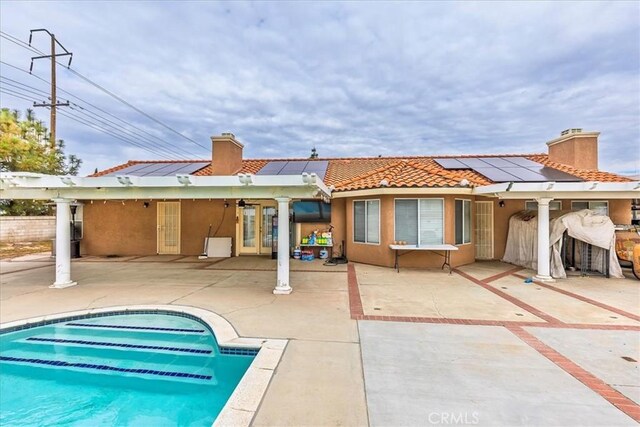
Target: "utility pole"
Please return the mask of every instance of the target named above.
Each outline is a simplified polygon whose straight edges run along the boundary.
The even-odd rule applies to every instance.
[[[57,101],[56,84],[56,58],[59,56],[69,56],[69,61],[66,68],[69,68],[71,63],[73,54],[66,49],[61,43],[57,41],[55,35],[46,29],[35,29],[30,30],[29,45],[31,47],[32,38],[34,32],[46,32],[51,37],[51,51],[50,55],[37,56],[31,58],[30,73],[32,72],[34,60],[49,58],[51,59],[51,88],[50,103],[33,103],[34,107],[50,107],[50,136],[49,140],[51,149],[55,151],[56,143],[56,111],[57,107],[65,106],[69,106],[69,101],[61,103]],[[56,45],[60,46],[65,53],[56,53]]]

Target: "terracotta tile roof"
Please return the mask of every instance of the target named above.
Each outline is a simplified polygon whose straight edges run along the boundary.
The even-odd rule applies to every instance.
[[[548,155],[544,154],[539,154],[535,155],[525,156],[533,161],[540,163],[548,167],[554,168],[578,177],[587,181],[612,182],[629,182],[633,180],[630,178],[604,171],[596,170],[587,170],[577,169],[570,166],[559,163],[553,162],[548,159]]]
[[[524,157],[552,168],[557,169],[588,181],[615,182],[627,182],[631,179],[612,173],[595,170],[581,170],[562,164],[551,162],[546,154],[496,154],[488,155],[407,156],[391,157],[333,158],[317,158],[318,161],[324,160],[329,162],[324,181],[327,186],[334,186],[335,191],[345,191],[380,188],[455,187],[461,187],[461,181],[467,179],[469,187],[492,184],[492,181],[472,170],[446,170],[433,160],[437,158],[504,157]],[[281,159],[245,159],[240,172],[255,174],[270,161],[283,160],[310,160],[301,158]],[[204,162],[208,160],[186,160],[182,161],[131,161],[89,176],[102,176],[139,163],[171,163]],[[211,164],[193,173],[198,176],[208,176],[212,174]]]

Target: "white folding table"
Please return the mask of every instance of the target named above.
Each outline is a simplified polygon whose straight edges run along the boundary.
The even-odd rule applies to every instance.
[[[445,259],[441,269],[444,269],[445,265],[449,267],[449,275],[452,271],[450,261],[451,251],[457,251],[459,247],[449,244],[416,245],[398,245],[392,244],[388,246],[395,252],[395,262],[394,267],[399,273],[399,256],[406,254],[413,251],[431,251],[441,256]],[[400,254],[401,251],[407,251],[401,254]]]

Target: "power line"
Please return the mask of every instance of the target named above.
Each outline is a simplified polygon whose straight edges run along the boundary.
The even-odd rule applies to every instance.
[[[19,94],[3,88],[0,88],[0,92],[5,94],[11,96],[25,100],[31,102],[33,102],[33,99],[28,98],[24,96],[22,95],[24,94]]]
[[[73,69],[67,68],[67,70],[91,85],[117,100],[125,105],[177,135],[202,148],[209,151],[209,148],[202,145],[196,141],[186,136],[135,106],[133,105],[116,94],[112,92]],[[0,36],[5,36],[6,39],[21,47],[25,48],[44,55],[43,52],[29,45],[23,45],[26,44],[17,38],[1,31],[0,32]]]
[[[177,152],[173,149],[181,150],[190,155],[197,157],[199,156],[178,146],[176,147],[169,142],[119,117],[72,93],[61,88],[58,88],[59,91],[69,95],[79,101],[90,106],[99,111],[109,116],[138,131],[137,137],[149,141],[151,137],[153,140],[153,144],[158,146],[161,149]],[[36,78],[45,83],[49,84],[49,81],[36,75],[28,73],[28,72],[12,64],[0,60],[0,64],[2,64],[15,69]],[[187,158],[189,157],[179,153],[177,154],[183,158]],[[92,112],[91,113],[100,117],[100,115]],[[166,145],[167,148],[163,147],[162,144]],[[85,110],[90,112],[90,108]],[[85,108],[77,104],[81,108]],[[133,133],[137,132],[129,131]]]
[[[23,83],[19,81],[8,78],[0,75],[0,80],[6,80],[13,83],[18,84],[25,87],[38,91],[46,95],[47,95],[47,92],[40,89]]]
[[[148,143],[155,147],[154,148],[163,150],[171,154],[179,159],[184,159],[185,157],[183,154],[171,148],[166,148],[159,146],[157,146],[155,141],[135,133],[127,129],[123,128],[117,123],[91,111],[84,108],[78,104],[72,103],[71,105],[71,109],[92,119],[99,121],[109,127],[112,127],[125,134],[139,139],[141,143]]]
[[[104,133],[112,137],[119,139],[128,144],[133,145],[144,150],[169,160],[173,160],[172,158],[162,153],[159,153],[151,148],[140,144],[135,141],[120,136],[113,133],[108,129],[102,127],[96,124],[71,115],[66,112],[61,111],[60,114],[72,120],[99,131]]]

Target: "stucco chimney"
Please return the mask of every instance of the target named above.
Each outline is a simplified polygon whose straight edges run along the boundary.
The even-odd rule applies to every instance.
[[[219,136],[212,136],[212,163],[213,175],[233,175],[239,172],[242,168],[243,144],[236,140],[234,134],[230,133],[223,133]]]
[[[564,130],[560,137],[547,142],[549,160],[574,167],[579,169],[598,170],[598,140],[599,132],[583,132],[583,130],[578,128]]]

